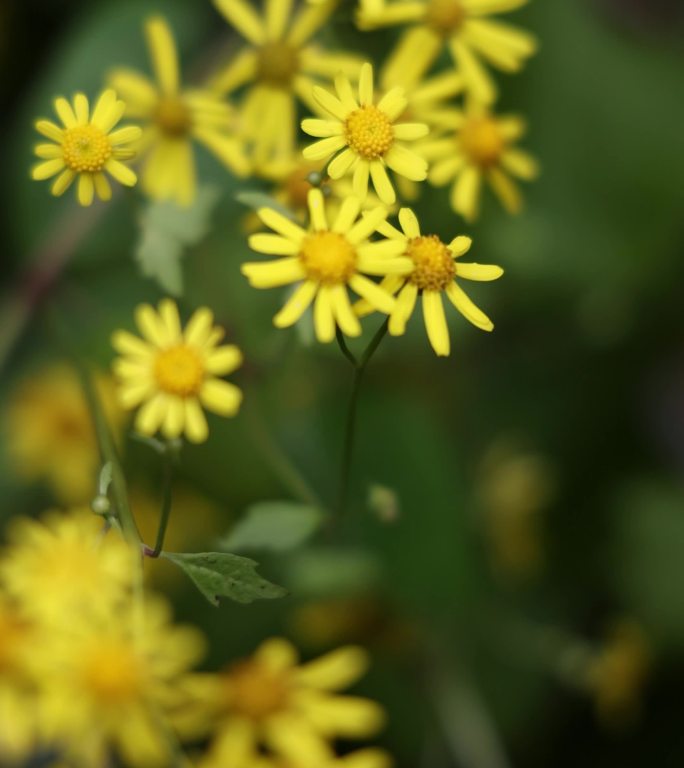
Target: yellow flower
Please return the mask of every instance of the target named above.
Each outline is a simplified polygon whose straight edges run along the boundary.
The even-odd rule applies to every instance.
[[[128,126],[112,132],[123,116],[126,106],[123,101],[118,100],[115,91],[110,89],[103,92],[99,98],[92,113],[87,97],[80,92],[73,98],[73,107],[64,97],[57,98],[54,103],[55,110],[64,127],[60,127],[52,121],[41,119],[35,125],[37,131],[53,142],[40,144],[35,147],[35,154],[44,161],[32,168],[32,179],[43,180],[57,176],[51,188],[52,194],[58,196],[63,194],[78,176],[77,198],[81,205],[90,206],[96,193],[101,200],[110,200],[112,193],[105,171],[125,186],[134,186],[137,181],[136,174],[120,161],[132,159],[136,152],[127,146],[141,137],[141,129],[136,126]]]
[[[334,120],[309,118],[302,121],[302,129],[308,134],[322,139],[303,150],[305,158],[316,161],[336,156],[328,166],[328,174],[334,180],[353,172],[354,194],[362,200],[367,195],[369,174],[380,200],[391,206],[397,198],[385,167],[413,181],[421,181],[427,178],[427,162],[403,144],[428,135],[428,126],[423,123],[396,123],[397,118],[405,111],[408,102],[401,87],[393,88],[375,104],[372,65],[365,63],[361,71],[358,102],[354,97],[349,80],[343,74],[337,77],[335,83],[337,97],[317,86],[313,90],[314,96],[322,108],[332,116]]]
[[[91,416],[85,403],[81,386],[76,373],[67,365],[57,364],[48,367],[21,382],[9,399],[7,410],[7,451],[18,475],[27,481],[41,478],[46,480],[60,502],[67,504],[86,504],[95,494],[99,456]],[[108,378],[99,378],[96,383],[100,398],[111,426],[118,433],[123,414],[117,406],[113,382]]]
[[[234,173],[242,176],[248,173],[249,165],[240,143],[234,136],[234,115],[229,105],[207,90],[182,90],[177,53],[171,30],[163,17],[151,17],[144,25],[156,83],[134,70],[117,69],[110,76],[110,81],[126,99],[127,114],[144,122],[144,131],[139,152],[145,157],[142,172],[142,189],[153,199],[171,199],[182,205],[189,205],[194,200],[196,192],[196,175],[192,141],[197,141],[211,152]]]
[[[433,162],[428,179],[433,184],[439,186],[453,182],[450,197],[452,209],[469,221],[476,219],[479,213],[482,181],[486,180],[497,195],[506,210],[514,215],[522,209],[522,197],[511,175],[527,181],[535,179],[539,172],[538,165],[532,156],[512,145],[525,133],[526,127],[522,119],[514,115],[495,116],[480,106],[471,105],[467,110],[454,134],[425,144],[421,148],[421,152]]]
[[[361,207],[359,199],[351,196],[344,201],[331,228],[328,223],[323,195],[319,188],[309,191],[308,200],[311,220],[309,232],[273,209],[263,208],[257,212],[262,222],[279,234],[254,234],[249,239],[250,246],[260,253],[280,255],[284,258],[264,263],[254,262],[243,264],[242,270],[254,288],[267,288],[296,284],[296,288],[274,320],[275,327],[284,328],[295,324],[314,301],[313,317],[317,339],[326,343],[334,340],[337,326],[348,336],[360,336],[361,326],[351,307],[348,286],[379,312],[390,313],[394,308],[394,298],[365,275],[406,274],[413,264],[407,259],[397,257],[402,248],[397,242],[385,240],[369,244],[368,237],[386,217],[386,210],[381,206],[367,213],[357,221]]]
[[[398,214],[401,231],[386,222],[381,223],[377,230],[389,238],[402,243],[404,255],[411,259],[413,270],[405,276],[388,276],[381,285],[392,294],[398,292],[395,308],[390,315],[388,328],[391,335],[403,335],[406,325],[414,310],[418,296],[421,295],[425,327],[431,345],[438,356],[448,356],[450,352],[450,340],[442,299],[443,293],[466,319],[479,328],[486,331],[493,331],[493,323],[468,297],[459,284],[457,280],[491,281],[499,278],[504,272],[499,266],[470,263],[464,264],[457,260],[470,250],[472,240],[465,236],[458,236],[448,244],[443,243],[436,235],[422,235],[418,221],[412,210],[403,207]],[[360,302],[355,309],[362,316],[373,310],[366,302]]]
[[[528,0],[367,0],[359,9],[358,22],[363,29],[371,29],[391,25],[414,24],[404,35],[392,56],[389,68],[398,77],[415,81],[433,64],[444,48],[448,49],[470,92],[484,103],[493,103],[497,94],[496,87],[482,60],[503,71],[513,73],[520,70],[527,58],[535,53],[537,46],[535,38],[525,30],[487,18],[495,14],[512,11],[527,4]]]
[[[312,768],[312,763],[307,759],[297,760],[273,758],[262,755],[255,752],[248,755],[241,755],[235,748],[233,740],[226,739],[217,743],[207,756],[198,763],[198,768],[225,768],[228,764],[232,768]],[[393,764],[389,755],[381,749],[369,748],[351,752],[339,758],[331,753],[324,760],[318,756],[314,765],[318,768],[390,768]]]
[[[239,387],[215,377],[231,373],[241,365],[243,355],[235,345],[218,346],[224,334],[222,329],[213,325],[213,313],[207,308],[197,309],[183,331],[175,302],[166,298],[160,302],[157,312],[149,305],[140,305],[136,311],[136,321],[144,340],[124,331],[117,331],[112,338],[113,347],[123,356],[114,361],[114,370],[120,382],[119,394],[121,405],[128,410],[140,406],[135,422],[136,431],[151,437],[160,429],[163,436],[170,439],[185,435],[191,442],[200,443],[207,439],[209,429],[201,406],[222,416],[235,416],[243,399]]]
[[[10,523],[8,535],[9,544],[0,563],[0,579],[9,594],[16,600],[27,615],[49,625],[60,625],[76,620],[85,620],[108,612],[113,605],[125,599],[131,586],[136,564],[137,555],[116,531],[104,532],[102,520],[87,510],[76,510],[67,514],[54,512],[46,514],[41,520],[18,518]]]
[[[44,717],[46,730],[64,751],[68,764],[105,766],[113,750],[119,754],[125,764],[142,768],[165,767],[174,763],[173,739],[184,735],[185,731],[174,734],[174,725],[181,722],[186,704],[185,689],[190,669],[204,654],[204,638],[193,628],[173,625],[167,605],[157,599],[146,598],[140,616],[131,604],[111,614],[106,620],[85,625],[77,623],[73,630],[66,629],[52,638],[50,652],[43,662],[44,672],[50,681]]]
[[[361,648],[350,646],[342,648],[301,666],[294,647],[284,639],[275,638],[264,642],[250,658],[240,662],[223,674],[206,680],[204,691],[217,735],[213,751],[224,760],[223,765],[250,766],[258,754],[271,755],[277,765],[296,766],[327,766],[333,758],[331,743],[336,738],[362,739],[373,735],[384,724],[384,713],[378,705],[367,699],[337,693],[360,678],[367,666],[367,656]],[[365,768],[363,761],[358,768]]]
[[[292,0],[264,0],[263,21],[247,0],[214,0],[214,4],[227,20],[249,43],[215,79],[214,86],[218,92],[226,94],[250,84],[241,105],[242,131],[253,147],[254,161],[259,163],[291,154],[295,146],[297,126],[297,99],[313,110],[317,109],[311,98],[312,86],[321,79],[328,80],[340,71],[356,78],[362,63],[357,56],[341,52],[329,52],[309,43],[313,35],[324,26],[337,5],[339,0],[325,0],[309,7],[304,7],[291,19]]]

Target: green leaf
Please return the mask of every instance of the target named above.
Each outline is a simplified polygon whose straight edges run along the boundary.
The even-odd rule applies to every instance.
[[[233,554],[213,552],[209,553],[172,553],[164,552],[163,556],[181,568],[195,584],[199,590],[213,605],[218,606],[220,597],[227,597],[237,602],[246,604],[258,599],[273,599],[282,597],[287,594],[285,589],[262,578],[256,571],[257,563],[250,559]]]
[[[143,274],[156,280],[165,291],[175,296],[180,296],[183,291],[183,281],[181,262],[187,248],[198,244],[209,232],[211,215],[220,196],[218,190],[210,186],[199,190],[195,201],[191,206],[183,207],[168,201],[150,203],[141,217],[141,235],[136,250],[136,258]]]
[[[235,197],[237,201],[256,211],[262,208],[270,208],[280,213],[284,216],[293,221],[298,221],[293,213],[285,206],[278,202],[268,195],[264,193],[256,191],[243,191],[237,193]]]
[[[249,508],[244,518],[237,523],[229,535],[223,538],[218,546],[222,549],[232,551],[255,549],[264,549],[276,551],[285,551],[298,547],[310,538],[320,526],[324,516],[317,508],[299,503],[284,501],[261,502]]]

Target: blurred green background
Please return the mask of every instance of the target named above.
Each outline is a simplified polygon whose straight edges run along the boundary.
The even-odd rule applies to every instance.
[[[525,214],[510,219],[488,198],[480,223],[468,227],[450,212],[444,190],[426,189],[418,207],[425,228],[448,239],[458,232],[473,235],[473,260],[504,265],[506,277],[471,293],[498,325],[492,335],[482,334],[451,312],[452,357],[435,359],[417,317],[405,338],[385,340],[369,370],[362,397],[350,517],[333,538],[322,536],[302,552],[258,557],[264,574],[291,590],[279,603],[211,608],[185,582],[157,573],[163,588],[174,592],[179,616],[203,626],[211,637],[213,666],[249,652],[265,635],[286,633],[308,654],[351,640],[370,647],[375,665],[359,689],[386,705],[391,724],[381,738],[401,768],[515,768],[680,765],[684,757],[681,729],[684,670],[684,332],[680,294],[684,273],[684,194],[682,6],[674,0],[537,0],[511,19],[537,33],[542,49],[521,75],[502,81],[502,109],[527,114],[532,129],[524,145],[542,160],[543,176],[528,188]],[[228,39],[228,29],[209,3],[192,0],[5,0],[0,7],[2,276],[7,292],[0,337],[4,358],[0,393],[6,406],[19,384],[65,356],[64,335],[83,357],[105,369],[112,359],[108,338],[115,327],[132,327],[132,308],[162,295],[153,281],[140,276],[134,258],[143,201],[133,194],[106,207],[58,280],[44,273],[56,241],[77,231],[91,213],[77,210],[72,193],[57,201],[29,177],[34,117],[48,114],[53,95],[81,90],[94,96],[109,68],[117,63],[148,69],[140,22],[153,9],[167,14],[178,36],[186,70],[202,73]],[[251,290],[238,270],[248,253],[238,189],[260,189],[259,182],[233,180],[207,157],[200,158],[202,178],[221,191],[210,233],[185,255],[183,313],[208,304],[248,360],[236,379],[245,392],[245,408],[235,421],[212,419],[209,443],[184,450],[180,485],[207,508],[196,531],[192,498],[175,509],[176,542],[191,549],[205,549],[255,501],[293,496],[268,459],[271,443],[280,446],[326,503],[333,504],[351,371],[335,346],[306,345],[295,332],[278,331],[270,325],[280,292]],[[56,503],[46,484],[22,482],[5,454],[0,467],[1,515],[35,514]],[[395,33],[355,34],[348,2],[325,35],[381,61]],[[127,441],[124,450],[132,484],[154,495],[161,471],[146,447]],[[633,654],[610,643],[616,621],[636,640]],[[12,323],[32,303],[28,325],[10,350]],[[372,503],[368,489],[381,484],[398,504]],[[603,683],[589,683],[591,660],[605,659]]]

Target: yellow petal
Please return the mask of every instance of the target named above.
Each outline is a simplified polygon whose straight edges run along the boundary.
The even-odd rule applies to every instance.
[[[312,227],[314,231],[320,231],[327,230],[328,226],[326,213],[325,202],[322,191],[316,188],[309,191],[307,198],[309,213]]]
[[[365,650],[357,646],[346,646],[331,652],[299,667],[296,672],[297,683],[304,686],[326,691],[339,691],[351,685],[364,675],[368,667],[368,655]]]
[[[306,273],[298,257],[287,257],[279,260],[268,262],[253,262],[242,264],[241,271],[249,280],[251,285],[256,288],[272,288],[290,284],[305,279]]]
[[[395,299],[383,288],[362,275],[356,274],[349,281],[350,286],[360,297],[365,299],[378,311],[388,314],[392,312],[395,306]]]
[[[197,399],[193,398],[186,398],[184,402],[185,414],[185,433],[188,439],[194,443],[201,443],[207,440],[208,434],[208,428],[206,419]]]
[[[213,328],[213,314],[211,310],[205,307],[201,307],[195,311],[185,327],[184,336],[186,343],[192,346],[199,347],[203,347],[207,342],[211,335]]]
[[[395,336],[400,336],[405,333],[406,325],[414,310],[418,292],[417,286],[410,282],[408,282],[397,296],[395,309],[390,316],[388,328],[390,335]]]
[[[367,62],[362,65],[359,81],[359,102],[361,106],[364,106],[373,104],[374,96],[373,73],[373,68],[371,64]]]
[[[92,174],[86,173],[80,173],[78,181],[78,188],[77,193],[78,200],[81,205],[86,207],[92,204],[94,197],[94,183]]]
[[[393,205],[396,201],[396,194],[384,166],[383,162],[379,160],[370,161],[370,173],[374,188],[378,196],[383,203],[387,205]]]
[[[244,0],[214,0],[214,4],[230,24],[234,27],[248,40],[255,45],[260,45],[264,43],[266,39],[266,32],[258,16],[249,3]]]
[[[200,392],[200,400],[203,405],[210,410],[222,416],[234,416],[239,409],[243,397],[242,392],[238,387],[231,383],[218,379],[209,379],[204,383]]]
[[[414,212],[408,208],[401,208],[398,215],[400,224],[405,235],[409,238],[417,238],[421,234],[419,222]]]
[[[122,163],[115,159],[110,158],[105,165],[106,170],[118,181],[123,185],[131,187],[135,185],[137,181],[137,176],[132,170]]]
[[[481,183],[481,174],[477,168],[470,166],[465,168],[456,180],[452,188],[450,199],[453,210],[462,215],[468,222],[472,221],[477,217],[479,206]]]
[[[173,439],[179,436],[183,432],[185,411],[184,400],[179,397],[169,396],[167,399],[167,404],[163,422],[162,423],[162,434],[168,439]]]
[[[158,394],[142,406],[137,415],[135,422],[135,428],[139,433],[150,436],[155,434],[159,428],[165,415],[167,399],[166,395]]]
[[[65,168],[65,164],[61,157],[59,157],[41,163],[35,166],[34,167],[31,172],[31,177],[35,180],[44,180],[54,176]]]
[[[307,234],[304,229],[282,214],[277,211],[270,208],[262,208],[257,211],[257,214],[263,223],[283,236],[299,245]]]
[[[315,298],[313,320],[317,339],[323,343],[330,343],[335,337],[335,322],[329,285],[321,285]]]
[[[456,309],[468,320],[477,327],[485,331],[492,331],[494,326],[491,320],[478,308],[454,280],[446,289],[446,293],[449,299]]]
[[[500,266],[474,263],[467,263],[465,264],[458,262],[456,266],[456,273],[458,277],[475,281],[492,281],[497,279],[502,276],[503,270]]]
[[[207,354],[205,362],[205,370],[214,375],[225,375],[232,372],[241,366],[243,359],[242,353],[238,347],[234,345],[227,345],[216,348]]]
[[[357,317],[352,310],[346,286],[339,284],[330,286],[330,297],[334,316],[337,324],[344,334],[351,337],[357,337],[361,335],[361,326]]]
[[[155,75],[162,90],[167,96],[175,95],[178,91],[179,85],[179,77],[177,53],[171,30],[165,19],[160,16],[155,16],[148,19],[145,25],[145,30]]]
[[[279,235],[260,233],[249,236],[248,242],[251,249],[260,253],[271,255],[294,255],[298,253],[300,249],[298,244]]]
[[[274,325],[279,328],[284,328],[289,327],[298,321],[310,305],[314,298],[318,289],[318,283],[311,281],[306,281],[297,287],[278,314],[273,319]]]
[[[450,352],[450,342],[448,329],[443,305],[442,301],[441,292],[433,291],[423,291],[422,300],[424,319],[426,329],[429,340],[433,349],[438,356],[448,356]]]

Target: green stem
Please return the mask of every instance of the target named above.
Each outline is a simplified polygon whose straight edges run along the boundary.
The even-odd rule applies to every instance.
[[[165,457],[162,506],[158,530],[154,548],[153,550],[146,549],[145,554],[151,558],[158,558],[162,552],[170,515],[172,503],[173,458],[169,450],[167,451]]]
[[[344,515],[347,510],[352,459],[355,441],[358,404],[362,381],[367,366],[387,332],[389,319],[387,318],[371,340],[359,361],[349,350],[343,337],[338,328],[337,337],[338,344],[343,354],[354,365],[354,373],[351,393],[347,415],[341,465],[339,493],[339,503],[338,512],[340,517]]]

